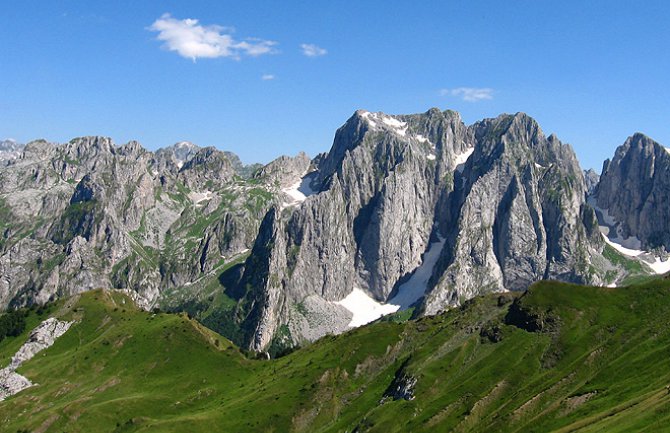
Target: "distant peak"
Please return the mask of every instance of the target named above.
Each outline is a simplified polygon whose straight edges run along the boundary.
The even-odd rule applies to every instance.
[[[197,149],[200,147],[189,141],[181,141],[176,143],[172,146],[172,147],[176,149]]]
[[[639,143],[645,145],[651,145],[656,144],[656,142],[648,136],[645,134],[640,132],[636,132],[627,139],[632,143]]]
[[[668,150],[660,144],[648,136],[640,132],[636,132],[626,140],[621,149],[625,151],[625,150],[633,148],[644,149],[648,149],[650,150],[657,147],[661,149]]]

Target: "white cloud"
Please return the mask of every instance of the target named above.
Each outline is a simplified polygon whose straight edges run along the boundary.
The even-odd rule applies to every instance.
[[[265,81],[274,80],[276,78],[275,75],[271,74],[265,74],[261,76],[261,79]]]
[[[494,90],[490,88],[480,88],[462,87],[451,89],[441,89],[439,93],[443,96],[454,96],[459,97],[463,100],[469,102],[475,102],[483,100],[489,100],[493,99]]]
[[[300,46],[304,55],[310,57],[315,57],[322,56],[327,54],[327,50],[318,46],[314,44],[308,44],[304,43],[300,45]]]
[[[158,33],[157,39],[164,42],[164,47],[169,50],[177,52],[182,57],[189,58],[194,61],[198,58],[208,58],[227,57],[238,59],[243,55],[254,56],[273,53],[276,42],[254,38],[248,38],[241,41],[235,40],[231,34],[233,29],[215,25],[204,26],[199,24],[198,20],[189,18],[181,20],[174,18],[169,14],[164,14],[147,29]]]

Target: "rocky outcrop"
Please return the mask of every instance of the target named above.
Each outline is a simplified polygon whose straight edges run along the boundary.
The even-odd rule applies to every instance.
[[[670,151],[647,136],[638,133],[627,139],[625,143],[617,149],[612,160],[605,161],[599,184],[594,193],[595,202],[600,209],[607,212],[606,221],[621,239],[638,238],[633,246],[638,249],[651,250],[660,247],[670,251],[670,207],[666,204],[670,202]]]
[[[375,311],[387,312],[415,307],[415,315],[436,313],[482,293],[524,289],[541,278],[593,284],[614,284],[629,272],[605,248],[594,209],[585,201],[598,179],[592,172],[582,173],[572,148],[553,135],[546,137],[536,122],[526,114],[504,115],[466,126],[456,112],[434,109],[415,115],[389,115],[358,110],[337,131],[330,151],[311,160],[304,154],[280,158],[263,167],[246,166],[230,153],[182,142],[153,153],[133,141],[119,147],[106,137],[81,137],[60,145],[38,140],[27,144],[19,157],[0,169],[0,307],[29,305],[101,286],[134,292],[147,309],[157,304],[175,310],[186,309],[215,315],[210,320],[237,342],[258,351],[309,341],[379,317],[381,313],[361,316],[360,306],[348,301],[351,294]],[[668,152],[660,146],[638,136],[631,138],[605,170],[594,193],[600,207],[611,208],[626,236],[639,236],[650,245],[667,245],[668,227],[651,221],[670,221],[666,201]]]
[[[21,154],[24,146],[11,139],[7,139],[0,141],[0,165],[5,165],[18,158]]]
[[[593,169],[584,170],[584,175],[586,191],[587,195],[589,196],[593,195],[598,184],[600,180],[600,175]]]
[[[415,387],[418,381],[416,377],[408,373],[405,368],[407,363],[406,361],[396,373],[394,378],[385,391],[380,402],[383,403],[389,399],[394,401],[403,399],[404,400],[410,401],[415,399]]]
[[[234,170],[241,178],[245,179],[249,179],[253,177],[263,166],[261,163],[244,164],[237,155],[231,152],[224,151],[224,154],[228,159],[231,163]]]
[[[304,152],[300,152],[296,157],[282,156],[269,163],[269,164],[257,170],[253,178],[261,180],[267,183],[282,188],[288,187],[301,179],[309,170],[311,164],[311,160]]]
[[[337,131],[332,149],[318,163],[313,182],[320,192],[306,199],[301,205],[266,218],[240,284],[253,290],[246,323],[254,332],[247,341],[252,349],[261,350],[273,339],[273,334],[282,324],[299,333],[300,329],[291,325],[293,306],[310,296],[320,296],[334,307],[357,286],[378,302],[388,302],[421,264],[432,239],[446,239],[437,264],[432,271],[421,310],[429,315],[479,294],[492,291],[523,290],[534,281],[550,278],[577,282],[602,283],[602,274],[589,264],[600,259],[603,246],[594,212],[585,202],[585,180],[572,149],[553,136],[545,137],[536,122],[522,113],[485,120],[467,128],[455,112],[433,109],[423,114],[400,116],[358,111]],[[299,342],[305,335],[292,335]]]
[[[190,143],[183,142],[154,153],[147,151],[134,141],[118,146],[106,137],[81,137],[64,144],[55,144],[40,140],[28,143],[19,157],[0,170],[0,308],[46,302],[51,299],[101,287],[133,290],[143,297],[147,305],[158,303],[165,291],[208,278],[216,281],[216,272],[228,258],[240,254],[252,246],[265,213],[280,194],[278,188],[261,180],[247,181],[237,174],[227,154],[213,148],[200,148]]]
[[[255,292],[277,294],[264,297],[265,302],[254,302],[249,317],[258,322],[251,346],[260,350],[272,337],[272,330],[289,319],[287,314],[279,314],[311,295],[317,295],[328,301],[338,301],[351,292],[354,286],[362,288],[378,301],[387,300],[398,280],[409,275],[420,263],[434,229],[434,217],[438,207],[439,191],[450,183],[444,173],[454,170],[460,156],[473,146],[473,137],[455,112],[443,112],[435,109],[420,115],[396,116],[358,111],[338,130],[331,151],[319,161],[313,183],[320,192],[307,198],[301,205],[266,219],[247,266],[243,285],[254,288]],[[253,275],[272,276],[260,280]],[[267,252],[261,255],[254,253],[257,249]],[[331,330],[323,329],[321,335]]]
[[[444,254],[433,277],[435,285],[423,307],[426,314],[432,314],[450,305],[455,305],[478,294],[490,291],[523,290],[536,280],[548,279],[598,284],[603,280],[588,269],[592,256],[598,255],[602,248],[593,214],[585,202],[585,186],[582,173],[573,150],[553,136],[545,137],[537,123],[525,114],[519,113],[479,122],[472,126],[477,143],[462,172],[456,172],[454,190],[448,201],[451,212],[441,224],[457,228],[450,232]]]
[[[54,344],[55,340],[64,334],[74,322],[60,321],[54,318],[49,318],[36,327],[31,333],[27,342],[16,352],[8,366],[0,370],[0,401],[1,401],[33,385],[28,379],[23,376],[16,373],[16,369],[25,362],[31,359],[38,353]]]

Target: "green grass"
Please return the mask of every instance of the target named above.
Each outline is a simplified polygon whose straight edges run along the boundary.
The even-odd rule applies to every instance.
[[[267,361],[247,358],[229,341],[183,315],[147,313],[134,308],[128,298],[116,292],[86,292],[68,311],[63,300],[51,310],[78,322],[51,347],[18,370],[38,384],[0,404],[0,431],[109,432],[354,432],[517,431],[669,431],[670,421],[670,397],[666,388],[670,381],[670,280],[657,279],[646,283],[622,288],[596,288],[550,282],[536,284],[523,296],[508,294],[479,297],[445,313],[416,320],[382,321],[336,336],[329,336],[283,357]],[[399,370],[417,379],[413,400],[380,400]],[[29,331],[0,342],[0,355],[3,361],[26,340]],[[42,320],[32,311],[27,317],[30,327]]]
[[[605,244],[603,251],[603,256],[613,264],[624,269],[626,277],[621,281],[620,285],[638,284],[653,280],[655,277],[650,269],[643,267],[642,263],[638,260],[629,258],[625,256],[608,244]]]

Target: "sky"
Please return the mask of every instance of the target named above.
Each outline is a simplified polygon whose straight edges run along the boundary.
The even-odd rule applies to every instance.
[[[151,151],[184,140],[237,153],[246,162],[268,162],[280,155],[304,151],[313,156],[330,148],[335,131],[358,109],[398,114],[425,112],[432,107],[457,110],[468,124],[483,118],[522,111],[535,118],[546,134],[553,133],[574,146],[583,167],[601,169],[602,161],[637,130],[670,147],[670,1],[546,1],[542,0],[486,1],[287,1],[42,1],[0,1],[0,137],[26,142],[39,138],[61,143],[83,135],[111,136],[118,145],[136,139]]]

